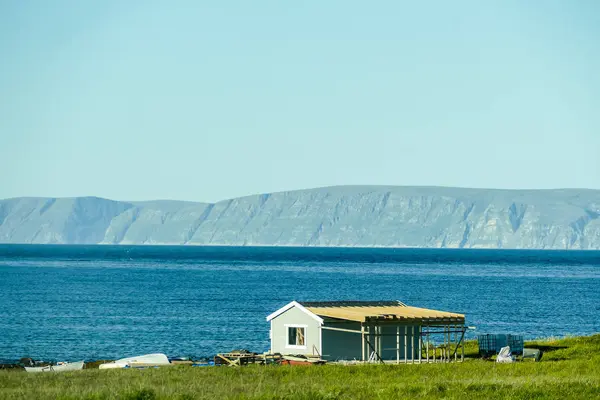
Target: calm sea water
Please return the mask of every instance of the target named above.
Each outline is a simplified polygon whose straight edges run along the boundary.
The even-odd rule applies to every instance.
[[[476,333],[512,333],[535,337],[592,334],[600,331],[600,252],[448,250],[194,247],[53,246],[0,245],[0,359],[17,359],[24,356],[60,360],[115,358],[161,351],[171,356],[202,356],[238,348],[264,352],[269,348],[267,315],[292,300],[400,300],[411,305],[465,313],[468,325],[477,327]]]

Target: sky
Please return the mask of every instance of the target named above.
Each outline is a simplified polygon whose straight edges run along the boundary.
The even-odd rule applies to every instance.
[[[215,201],[251,194],[334,185],[406,185],[499,188],[600,188],[600,2],[595,0],[469,1],[214,1],[186,0],[160,1],[0,0],[0,198],[27,196],[96,196],[122,200],[174,199],[196,201]]]

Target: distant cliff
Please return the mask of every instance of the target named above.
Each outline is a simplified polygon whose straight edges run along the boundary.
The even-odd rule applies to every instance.
[[[313,189],[243,197],[211,204],[171,201],[123,202],[92,197],[78,198],[20,198],[0,200],[0,243],[111,244],[231,245],[323,246],[362,246],[478,248],[600,249],[600,190],[533,190],[529,191],[417,187],[349,186]]]

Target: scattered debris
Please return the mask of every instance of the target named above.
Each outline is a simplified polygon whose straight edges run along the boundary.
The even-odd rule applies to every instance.
[[[498,363],[511,363],[515,361],[515,356],[511,355],[511,351],[509,346],[506,346],[501,349],[497,356],[496,361]]]

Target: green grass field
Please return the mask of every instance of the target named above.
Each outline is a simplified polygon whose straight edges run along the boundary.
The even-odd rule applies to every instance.
[[[540,362],[527,361],[511,364],[502,364],[471,358],[462,363],[409,365],[369,365],[351,366],[329,365],[305,367],[294,366],[205,367],[197,368],[182,366],[153,369],[103,370],[89,369],[77,372],[32,374],[19,371],[0,371],[0,399],[221,399],[225,398],[254,399],[292,398],[305,399],[344,399],[348,398],[369,399],[412,398],[417,397],[455,399],[470,398],[493,399],[555,399],[574,398],[585,399],[600,398],[600,335],[534,342],[529,342],[525,346],[541,348],[545,352]],[[471,342],[468,353],[474,354],[474,346]]]

